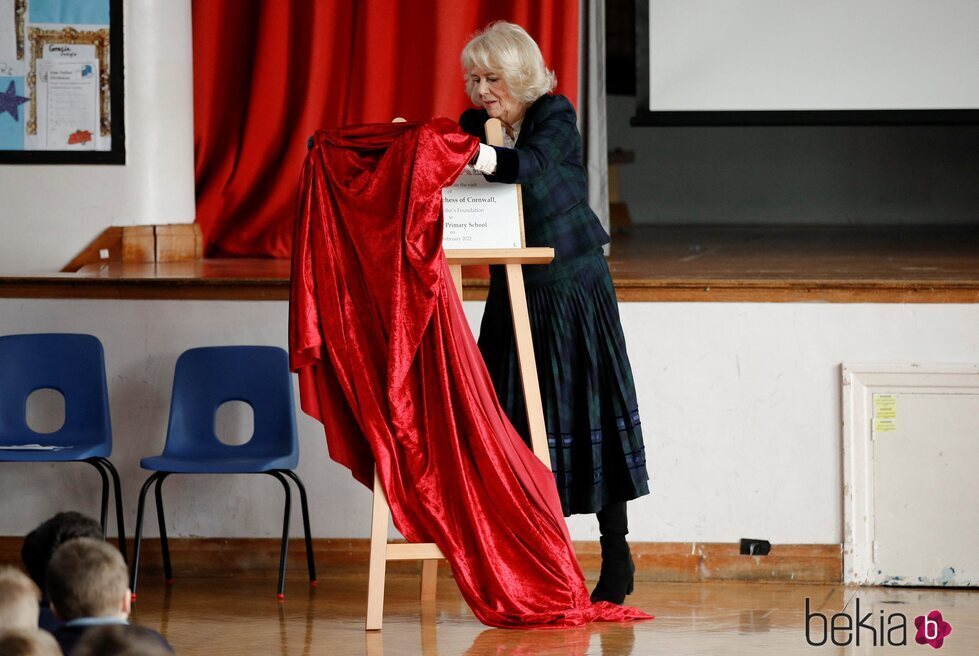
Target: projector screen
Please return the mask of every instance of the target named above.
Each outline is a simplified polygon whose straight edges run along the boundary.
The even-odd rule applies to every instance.
[[[637,7],[637,84],[640,104],[635,122],[683,123],[886,122],[975,122],[979,117],[979,0],[639,0]]]

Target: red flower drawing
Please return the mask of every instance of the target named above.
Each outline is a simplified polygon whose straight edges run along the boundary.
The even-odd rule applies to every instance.
[[[92,135],[91,131],[83,130],[77,130],[69,135],[68,142],[69,145],[78,144],[85,144],[92,140]]]

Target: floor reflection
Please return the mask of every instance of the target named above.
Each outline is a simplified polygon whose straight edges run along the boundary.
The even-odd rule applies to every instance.
[[[597,623],[574,629],[511,630],[487,628],[475,620],[449,577],[440,578],[437,602],[420,603],[416,576],[390,576],[387,585],[384,628],[381,632],[365,632],[366,577],[347,573],[320,577],[319,587],[312,590],[302,578],[288,581],[286,599],[280,603],[269,591],[268,579],[178,579],[171,588],[156,580],[142,583],[138,602],[134,607],[133,620],[163,632],[181,656],[225,654],[266,656],[270,654],[313,656],[324,654],[383,656],[418,655],[452,656],[519,655],[601,656],[709,654],[874,654],[876,648],[866,646],[867,632],[861,645],[834,646],[830,640],[816,651],[806,641],[806,599],[811,614],[820,613],[830,621],[834,613],[854,613],[859,600],[861,613],[902,613],[909,619],[908,647],[924,649],[914,642],[913,617],[938,609],[954,628],[940,654],[979,654],[979,595],[972,591],[943,589],[847,588],[842,586],[733,583],[686,584],[639,582],[629,603],[657,615],[653,621],[625,623]],[[813,619],[811,638],[819,641],[820,620]]]

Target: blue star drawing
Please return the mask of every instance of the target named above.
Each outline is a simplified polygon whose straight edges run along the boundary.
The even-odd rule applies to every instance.
[[[7,89],[4,93],[0,93],[0,114],[7,112],[12,116],[15,122],[19,122],[19,113],[18,109],[19,105],[28,102],[29,98],[23,97],[16,95],[15,81],[11,80]]]

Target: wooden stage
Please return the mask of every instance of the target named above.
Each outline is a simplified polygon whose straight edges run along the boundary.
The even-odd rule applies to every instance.
[[[698,301],[916,303],[979,303],[979,226],[906,227],[896,226],[859,227],[771,226],[764,227],[640,226],[613,238],[609,261],[619,301],[676,302]],[[160,264],[91,264],[74,273],[22,276],[0,276],[0,297],[15,298],[221,299],[226,300],[288,300],[289,290],[289,261],[283,260],[239,259],[206,259],[191,262]],[[466,300],[485,299],[488,280],[470,276],[465,281]]]

